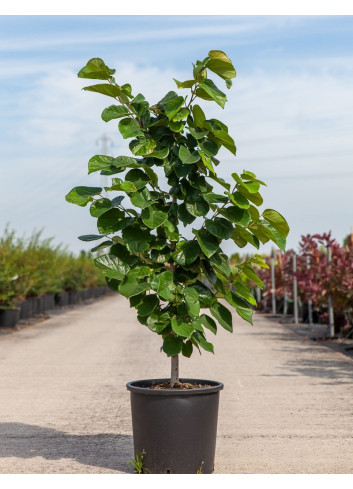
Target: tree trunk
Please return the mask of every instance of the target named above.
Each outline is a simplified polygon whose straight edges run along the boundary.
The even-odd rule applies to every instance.
[[[179,382],[179,356],[177,355],[171,357],[171,376],[170,385],[172,389],[174,385]]]

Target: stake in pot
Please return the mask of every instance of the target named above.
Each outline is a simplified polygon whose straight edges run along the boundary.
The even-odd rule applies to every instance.
[[[78,74],[80,78],[100,80],[97,84],[85,87],[86,91],[99,93],[114,99],[114,103],[103,110],[102,118],[105,122],[114,121],[124,139],[129,139],[130,156],[94,155],[88,163],[88,173],[97,172],[112,179],[110,186],[105,188],[113,197],[107,198],[100,187],[75,187],[66,196],[66,201],[82,206],[90,205],[90,214],[97,219],[98,234],[79,236],[82,241],[101,240],[91,251],[98,254],[94,263],[104,271],[108,286],[127,298],[136,310],[139,323],[161,337],[162,351],[171,358],[171,376],[166,389],[150,389],[155,380],[128,383],[131,396],[133,417],[137,414],[139,427],[134,420],[134,440],[136,457],[144,451],[147,470],[154,472],[196,473],[198,469],[210,473],[213,469],[214,447],[207,437],[211,436],[215,441],[219,391],[223,386],[220,382],[188,379],[187,383],[203,386],[189,391],[179,390],[184,380],[179,381],[179,354],[189,358],[195,350],[215,353],[208,333],[216,334],[218,325],[232,333],[233,327],[230,306],[245,320],[252,323],[252,307],[257,304],[251,292],[251,286],[264,286],[256,274],[256,268],[267,266],[259,253],[231,267],[221,247],[223,241],[231,239],[240,249],[249,243],[256,248],[270,240],[284,250],[289,227],[282,215],[269,208],[260,213],[257,208],[264,202],[258,190],[264,183],[248,170],[233,174],[225,180],[217,176],[215,168],[220,162],[216,156],[222,147],[235,155],[236,147],[226,125],[218,119],[207,119],[198,101],[212,101],[224,108],[227,98],[209,76],[218,75],[229,89],[236,74],[233,64],[223,51],[211,50],[205,60],[195,62],[190,79],[182,82],[174,80],[181,95],[172,90],[152,106],[142,94],[132,95],[131,84],[120,85],[114,77],[115,71],[98,58],[92,58]],[[178,438],[180,431],[171,432],[170,427],[187,425],[196,412],[206,412],[206,402],[213,402],[211,410],[216,420],[210,421],[201,415],[196,428]],[[181,439],[195,456],[172,462],[169,456]],[[160,429],[156,440],[148,426],[152,419],[160,419]],[[170,409],[168,423],[164,423],[162,405]]]

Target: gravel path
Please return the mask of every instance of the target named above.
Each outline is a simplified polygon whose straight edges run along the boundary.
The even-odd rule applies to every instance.
[[[125,382],[142,378],[169,377],[169,360],[159,350],[161,343],[159,338],[137,322],[125,299],[114,296],[86,306],[76,308],[36,325],[0,337],[0,473],[132,473],[129,463],[133,456],[129,395],[125,387]],[[195,355],[190,359],[181,358],[181,375],[185,377],[206,378],[223,381],[225,387],[221,394],[215,473],[353,473],[353,359],[316,343],[257,314],[254,328],[235,318],[235,334],[220,330],[214,342],[216,354]]]

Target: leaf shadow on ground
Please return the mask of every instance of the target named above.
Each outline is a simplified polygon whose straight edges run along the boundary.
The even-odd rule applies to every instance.
[[[41,457],[48,460],[70,459],[84,465],[108,469],[119,472],[133,473],[133,468],[129,462],[134,458],[132,436],[112,433],[106,433],[90,435],[74,435],[48,428],[18,423],[0,423],[0,459],[11,457],[26,459],[37,457]],[[83,466],[81,473],[85,473]]]

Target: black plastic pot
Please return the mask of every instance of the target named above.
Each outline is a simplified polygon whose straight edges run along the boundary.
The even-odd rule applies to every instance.
[[[78,304],[80,299],[78,291],[74,291],[73,290],[69,291],[69,304],[72,305]]]
[[[54,294],[50,293],[43,295],[43,312],[46,311],[53,310],[55,307],[55,298]]]
[[[65,291],[61,291],[61,292],[55,295],[55,304],[60,307],[68,306],[69,302],[69,293]]]
[[[201,469],[202,473],[208,474],[213,473],[216,441],[219,399],[219,391],[224,388],[222,382],[194,379],[179,379],[183,382],[212,386],[187,390],[159,389],[149,389],[145,387],[165,382],[170,379],[152,379],[131,382],[126,385],[130,393],[135,457],[145,451],[143,461],[145,466],[151,474],[195,474]]]
[[[25,299],[20,305],[20,319],[28,319],[28,318],[32,317],[32,311],[33,301],[31,300]]]
[[[13,328],[16,324],[20,317],[20,308],[14,308],[16,309],[12,309],[0,310],[0,327],[11,328]]]

